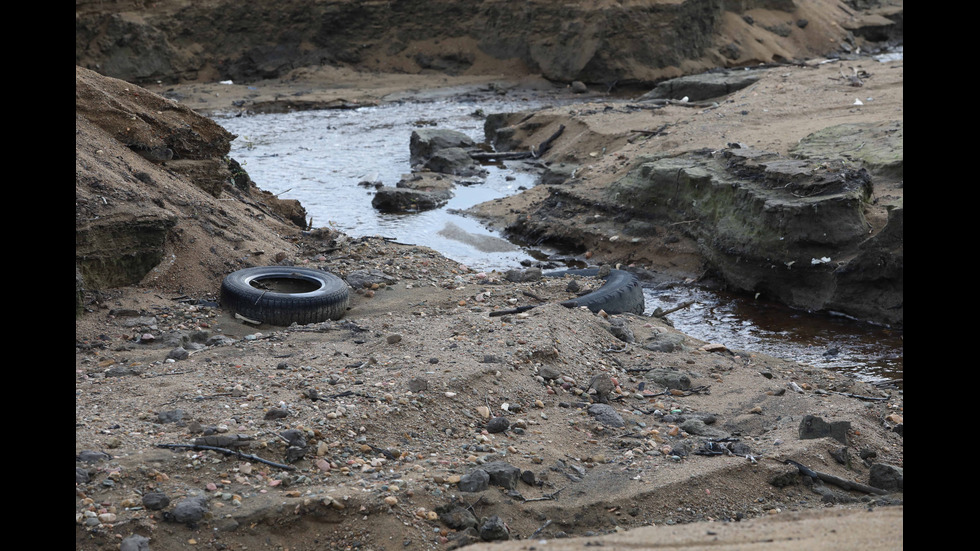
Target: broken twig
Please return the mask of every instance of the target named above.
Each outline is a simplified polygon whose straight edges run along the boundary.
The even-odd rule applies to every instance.
[[[535,148],[533,146],[530,151],[508,152],[473,152],[468,155],[475,160],[512,160],[530,158],[537,158],[544,154],[551,146],[553,141],[559,137],[565,129],[565,125],[560,125],[557,131]]]
[[[798,472],[815,480],[820,480],[837,486],[846,490],[854,490],[866,493],[880,495],[884,495],[888,493],[887,491],[867,485],[847,480],[825,473],[813,470],[795,461],[787,459],[782,463],[795,466],[800,471]]]
[[[836,394],[841,395],[847,397],[854,398],[862,400],[875,401],[887,401],[889,398],[879,397],[873,397],[841,392],[833,392]]]
[[[505,315],[519,313],[535,308],[538,305],[526,305],[515,308],[506,310],[493,311],[489,313],[489,317],[497,317]]]
[[[658,308],[652,313],[652,317],[656,317],[661,318],[667,315],[693,305],[696,302],[692,300],[691,301],[687,301],[675,307],[671,308],[667,310],[662,310]]]
[[[295,467],[288,465],[270,461],[251,454],[247,454],[231,449],[211,446],[192,444],[157,444],[157,448],[178,449],[189,449],[199,451],[215,451],[227,455],[233,455],[243,459],[254,461],[286,470],[295,470]]]
[[[539,497],[533,498],[525,498],[524,502],[538,501],[553,500],[557,499],[558,494],[566,488],[563,487],[549,494],[545,494]]]

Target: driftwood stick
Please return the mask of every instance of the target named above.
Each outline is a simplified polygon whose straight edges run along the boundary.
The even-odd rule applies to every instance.
[[[515,308],[506,310],[493,311],[489,313],[489,317],[496,317],[511,314],[520,313],[534,308],[538,305],[526,305]]]
[[[371,400],[376,400],[377,398],[371,395],[350,390],[330,395],[320,395],[319,392],[314,389],[310,389],[306,394],[312,401],[330,401],[334,399],[345,397],[354,396],[365,398]],[[364,366],[363,362],[360,366]]]
[[[677,306],[667,310],[663,311],[656,311],[652,314],[654,318],[655,317],[663,317],[669,314],[680,310],[688,307],[695,303],[692,299],[691,301],[687,301]]]
[[[178,449],[187,449],[203,451],[207,450],[219,452],[226,455],[234,455],[240,458],[254,461],[286,470],[295,470],[295,467],[270,461],[251,454],[247,454],[231,449],[212,446],[192,444],[157,444],[157,448]]]
[[[541,143],[537,148],[533,148],[529,151],[501,152],[470,152],[469,155],[473,160],[515,160],[529,158],[538,158],[550,148],[553,141],[559,137],[565,129],[565,125],[560,125],[557,131]]]
[[[552,523],[552,520],[549,519],[540,527],[531,534],[530,539],[532,539],[538,535],[538,534]]]
[[[531,498],[525,498],[523,502],[541,501],[552,500],[556,500],[559,493],[566,488],[563,487],[551,493],[542,495],[541,497]]]
[[[534,157],[539,157],[548,150],[551,146],[552,142],[560,136],[563,132],[565,128],[565,125],[560,125],[557,131],[553,134],[550,137],[540,144],[536,150],[532,150]]]
[[[518,160],[532,157],[532,153],[529,151],[517,151],[513,152],[472,152],[468,154],[472,159],[480,161],[491,160]]]
[[[785,460],[784,463],[795,466],[799,470],[800,474],[835,485],[846,490],[854,490],[877,495],[884,495],[888,493],[887,491],[867,485],[847,480],[825,473],[813,470],[793,460]]]
[[[877,397],[865,396],[856,394],[841,392],[835,392],[835,394],[841,395],[847,397],[854,398],[862,400],[875,401],[887,401],[888,398],[881,397]]]

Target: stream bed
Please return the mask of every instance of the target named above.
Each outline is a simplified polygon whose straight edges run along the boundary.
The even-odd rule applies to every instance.
[[[423,127],[449,128],[465,133],[478,142],[484,141],[483,123],[485,114],[526,110],[555,104],[554,97],[529,95],[478,95],[419,101],[402,101],[364,108],[239,116],[213,115],[216,121],[237,136],[230,153],[260,187],[283,198],[300,200],[315,226],[330,226],[355,237],[378,235],[400,242],[427,246],[476,270],[505,270],[518,267],[522,261],[537,261],[557,251],[528,249],[505,240],[475,220],[457,213],[478,203],[513,194],[536,183],[535,173],[491,165],[484,183],[455,187],[453,198],[442,209],[408,214],[382,214],[371,206],[374,188],[360,182],[379,182],[392,186],[410,171],[409,142],[412,131]],[[824,368],[871,382],[896,381],[900,386],[903,376],[903,333],[857,322],[840,316],[810,314],[775,304],[687,285],[645,289],[647,313],[659,307],[665,310],[690,300],[695,303],[668,316],[678,330],[701,340],[722,343],[732,349],[759,352]]]

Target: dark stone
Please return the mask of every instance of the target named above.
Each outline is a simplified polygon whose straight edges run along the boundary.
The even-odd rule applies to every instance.
[[[468,528],[474,528],[478,525],[478,521],[469,509],[454,505],[441,507],[435,511],[438,513],[440,521],[448,527],[457,530],[464,530]]]
[[[509,530],[504,521],[495,515],[484,520],[479,529],[480,538],[485,541],[500,541],[509,539]]]
[[[607,426],[614,427],[621,427],[625,426],[625,421],[613,407],[607,404],[591,404],[588,409],[588,413],[600,423]]]
[[[378,269],[363,269],[353,271],[347,274],[344,278],[347,283],[354,289],[360,289],[370,287],[374,285],[392,285],[398,282],[398,278],[389,275]]]
[[[609,325],[608,329],[613,336],[624,342],[631,343],[635,342],[635,337],[632,331],[627,324],[626,321],[620,318],[614,318],[609,320],[610,325]]]
[[[643,348],[651,351],[668,353],[677,351],[683,349],[684,336],[679,334],[666,332],[658,332],[653,335],[643,344]]]
[[[82,450],[76,457],[76,461],[86,463],[95,463],[108,460],[110,456],[103,452],[91,450]]]
[[[424,163],[424,167],[434,172],[459,176],[476,176],[485,175],[486,171],[462,148],[447,148],[434,152]]]
[[[143,495],[142,502],[143,506],[150,510],[161,510],[170,505],[170,498],[162,492],[148,492]]]
[[[188,350],[183,347],[177,347],[170,351],[167,356],[167,359],[178,360],[176,361],[187,359],[190,355]]]
[[[149,551],[149,539],[143,536],[137,534],[133,534],[123,539],[120,543],[119,551]]]
[[[288,429],[280,432],[280,436],[285,439],[289,446],[305,447],[307,443],[305,434],[302,430],[296,429]]]
[[[186,524],[194,524],[203,519],[207,511],[207,498],[203,496],[192,497],[186,498],[177,503],[169,517],[175,522]]]
[[[376,191],[371,203],[373,207],[383,212],[415,212],[435,209],[444,206],[453,195],[448,191],[426,191],[384,186]]]
[[[548,185],[560,185],[573,178],[575,174],[580,167],[580,165],[569,163],[553,163],[545,168],[538,178],[538,183]]]
[[[87,470],[80,467],[76,467],[76,484],[83,484],[89,482],[90,476]]]
[[[500,461],[495,461],[484,465],[480,468],[489,475],[489,484],[509,489],[515,489],[517,486],[517,482],[520,478],[521,473],[520,469],[506,462]]]
[[[594,376],[590,381],[588,389],[591,394],[594,390],[594,400],[599,403],[608,403],[610,394],[614,391],[615,387],[610,376],[603,373],[601,373]]]
[[[486,429],[489,433],[500,433],[505,431],[509,428],[510,424],[509,420],[505,417],[495,417],[491,419],[487,422]]]
[[[686,390],[691,389],[691,381],[688,376],[678,371],[664,368],[657,368],[645,373],[644,378],[654,382],[661,386],[665,387],[669,389]]]
[[[889,491],[903,491],[903,468],[881,463],[876,463],[871,466],[869,477],[869,484],[874,487]]]
[[[850,454],[848,448],[842,446],[841,448],[829,450],[831,457],[841,465],[850,465]]]
[[[537,486],[537,481],[534,472],[530,470],[523,470],[520,475],[520,480],[529,485],[533,486]]]
[[[828,423],[821,418],[812,415],[808,415],[804,417],[799,426],[799,439],[814,439],[827,437],[831,437],[840,442],[847,445],[847,433],[850,428],[850,422],[844,421],[836,421]]]
[[[735,455],[742,456],[751,455],[752,451],[750,446],[742,442],[736,442],[729,445],[729,450]]]
[[[130,366],[120,365],[114,365],[108,369],[105,373],[105,377],[121,377],[126,376],[135,375],[139,374],[139,370],[135,368]]]
[[[689,419],[679,425],[680,429],[690,434],[712,438],[724,438],[730,435],[724,431],[710,427],[701,419]]]
[[[461,492],[478,492],[486,490],[489,486],[490,476],[485,470],[479,469],[475,469],[462,476],[458,484],[458,487]]]
[[[423,163],[439,151],[450,148],[472,148],[476,146],[475,142],[465,134],[458,131],[443,129],[419,129],[412,132],[410,139],[410,161],[412,165]]]
[[[552,380],[557,379],[561,376],[561,372],[551,366],[547,365],[543,365],[538,368],[538,374],[542,377],[547,380]]]
[[[264,420],[274,420],[281,419],[285,418],[289,416],[289,412],[287,410],[278,408],[270,408],[264,416]]]

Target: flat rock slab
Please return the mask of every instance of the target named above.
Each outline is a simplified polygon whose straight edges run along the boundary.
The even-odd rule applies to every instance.
[[[384,186],[378,189],[372,201],[372,207],[384,212],[413,212],[436,209],[445,205],[453,195],[447,191],[424,191]]]
[[[668,80],[657,85],[654,89],[638,98],[641,101],[661,99],[669,99],[678,100],[687,97],[689,101],[701,101],[719,97],[726,95],[751,85],[758,81],[761,75],[750,71],[725,71],[680,77]]]
[[[904,178],[903,159],[904,130],[902,121],[892,121],[883,123],[854,123],[831,126],[806,136],[790,152],[793,156],[803,159],[826,160],[840,160],[856,162],[876,176],[900,179]]]

